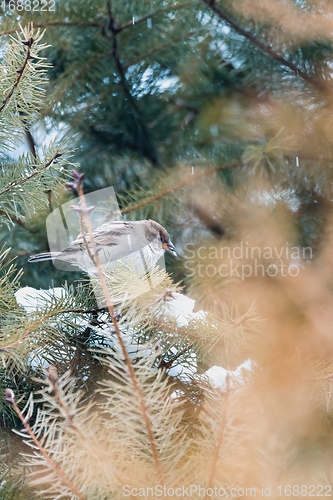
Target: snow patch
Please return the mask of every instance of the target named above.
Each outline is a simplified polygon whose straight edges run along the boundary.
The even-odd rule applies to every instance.
[[[63,288],[59,287],[47,290],[38,290],[32,287],[26,286],[15,292],[15,295],[17,303],[26,310],[27,313],[31,313],[38,310],[39,308],[44,307],[46,302],[48,302],[53,295],[57,298],[63,298],[65,295],[65,291]]]

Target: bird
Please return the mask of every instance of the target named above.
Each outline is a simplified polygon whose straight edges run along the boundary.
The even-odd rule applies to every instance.
[[[103,266],[114,263],[119,260],[136,263],[139,258],[143,262],[146,268],[151,269],[163,255],[165,250],[177,256],[175,248],[166,229],[154,220],[131,221],[111,221],[103,224],[93,232],[93,237],[100,262]],[[90,233],[80,234],[71,244],[61,251],[57,252],[48,252],[32,255],[27,262],[31,263],[51,260],[58,261],[79,267],[87,272],[92,269],[95,265],[90,256],[93,252]],[[89,247],[90,252],[87,252],[86,243]]]

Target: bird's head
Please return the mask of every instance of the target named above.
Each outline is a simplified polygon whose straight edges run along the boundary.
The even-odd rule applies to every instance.
[[[152,232],[157,232],[158,237],[160,238],[161,244],[163,249],[168,251],[174,255],[177,256],[176,250],[170,239],[170,237],[168,233],[165,228],[155,221],[151,220],[149,220]]]

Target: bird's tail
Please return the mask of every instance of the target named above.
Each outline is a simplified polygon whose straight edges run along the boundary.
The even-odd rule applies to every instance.
[[[42,253],[34,255],[33,255],[29,258],[28,262],[37,262],[46,261],[54,259],[58,256],[58,252],[44,252],[46,253]]]

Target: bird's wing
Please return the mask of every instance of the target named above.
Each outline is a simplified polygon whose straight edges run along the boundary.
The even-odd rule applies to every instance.
[[[94,240],[96,245],[109,246],[116,245],[118,240],[120,238],[129,234],[133,223],[125,221],[112,221],[99,226],[93,233]],[[76,240],[71,243],[70,247],[81,247],[81,245],[85,243],[82,235],[80,234]],[[91,238],[89,234],[86,233],[85,237],[87,242],[90,243]]]
[[[148,221],[111,221],[100,226],[93,234],[94,239],[97,251],[100,255],[104,253],[103,260],[115,260],[123,258],[135,252],[140,251],[145,247],[150,244],[152,240],[158,236],[155,228],[149,230],[150,226]],[[85,242],[83,236],[81,234],[70,246],[63,250],[62,255],[65,259],[70,258],[80,252],[85,252]],[[91,238],[89,234],[85,234],[85,238],[88,244],[90,244]]]
[[[142,220],[144,221],[113,221],[103,224],[93,232],[93,236],[98,254],[103,262],[107,262],[114,261],[125,258],[133,253],[142,251],[147,245],[151,245],[152,241],[158,237],[158,232],[156,228],[150,224],[150,221]],[[79,235],[77,239],[61,252],[61,259],[70,261],[79,259],[81,254],[86,254],[85,241],[82,235]],[[91,238],[89,234],[85,234],[85,238],[90,247]]]

